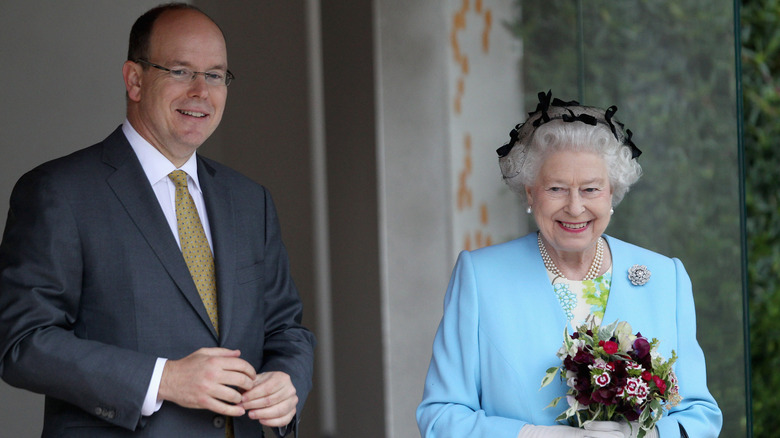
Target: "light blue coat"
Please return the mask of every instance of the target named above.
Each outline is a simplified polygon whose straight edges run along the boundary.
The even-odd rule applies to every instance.
[[[540,385],[546,370],[561,363],[555,354],[562,344],[564,328],[568,322],[553,292],[538,249],[535,232],[517,240],[461,254],[454,269],[445,298],[444,313],[433,344],[433,354],[425,384],[423,399],[417,410],[417,420],[423,438],[494,437],[515,438],[524,424],[553,425],[556,417],[567,407],[564,399],[556,408],[545,408],[554,398],[564,394],[568,388],[558,379],[541,390]],[[675,367],[683,401],[657,424],[661,438],[680,437],[679,424],[683,425],[689,436],[698,438],[717,437],[722,424],[722,414],[706,386],[706,373],[703,353],[696,339],[695,311],[690,279],[681,262],[607,236],[613,262],[611,290],[603,322],[628,321],[635,332],[660,340],[659,353],[668,359],[674,349],[679,357]],[[628,269],[635,264],[646,265],[651,272],[650,280],[642,286],[633,286],[628,279]]]

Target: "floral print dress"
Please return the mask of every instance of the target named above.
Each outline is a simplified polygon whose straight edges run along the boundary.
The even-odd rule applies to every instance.
[[[556,297],[561,307],[572,327],[576,327],[585,323],[586,318],[590,315],[594,315],[596,324],[600,324],[604,315],[609,295],[612,275],[612,267],[608,271],[595,279],[582,281],[575,281],[556,276],[548,269],[547,273],[550,280]]]

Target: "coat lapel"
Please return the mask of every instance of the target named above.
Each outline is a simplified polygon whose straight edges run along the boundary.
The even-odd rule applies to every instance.
[[[216,337],[217,335],[210,321],[204,305],[196,288],[180,250],[164,216],[154,193],[150,186],[141,166],[120,128],[104,141],[104,162],[116,169],[106,180],[127,212],[174,282],[195,311]]]
[[[606,325],[610,324],[617,319],[626,320],[625,311],[631,306],[625,307],[630,303],[631,297],[629,293],[629,283],[623,274],[626,269],[624,265],[628,262],[627,257],[620,242],[606,235],[605,236],[611,253],[612,261],[612,275],[610,287],[610,292],[607,305],[602,323]]]
[[[219,181],[216,170],[198,156],[198,175],[209,219],[217,280],[220,338],[225,340],[229,334],[233,312],[234,291],[236,266],[235,254],[236,254],[234,205],[231,188]]]
[[[519,281],[528,283],[530,290],[542,294],[539,298],[539,305],[551,309],[553,313],[549,314],[544,312],[539,312],[540,315],[547,315],[544,317],[554,316],[554,320],[549,321],[554,322],[557,329],[556,336],[562,331],[562,327],[571,326],[567,318],[555,293],[555,289],[552,285],[542,258],[537,241],[537,233],[532,233],[524,242],[526,246],[523,252],[532,255],[526,264],[530,274],[522,277]]]
[[[647,309],[655,307],[652,302],[652,294],[649,287],[637,286],[632,285],[628,277],[629,266],[643,262],[632,252],[627,244],[617,239],[605,235],[609,244],[612,257],[612,275],[609,299],[602,324],[610,324],[617,320],[630,322],[633,326],[644,320]]]

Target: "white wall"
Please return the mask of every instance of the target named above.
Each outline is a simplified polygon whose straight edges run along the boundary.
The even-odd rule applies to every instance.
[[[452,205],[449,158],[447,63],[447,26],[441,2],[382,0],[375,4],[375,61],[376,65],[378,192],[380,211],[379,226],[383,330],[386,437],[419,437],[414,412],[421,399],[424,379],[430,357],[432,340],[441,312],[443,295],[452,265],[451,251]]]
[[[520,119],[522,98],[518,77],[519,45],[500,21],[511,13],[513,0],[419,2],[414,0],[376,0],[375,7],[376,128],[383,339],[386,437],[410,437],[418,435],[414,411],[421,400],[434,334],[440,318],[447,282],[458,252],[518,237],[526,226],[517,197],[502,184],[495,149],[508,140],[508,132]],[[455,40],[470,62],[466,73],[455,60],[453,45]],[[471,138],[470,150],[465,151],[463,139],[466,134]],[[470,203],[458,203],[461,193],[468,193]],[[464,93],[460,93],[457,82],[465,81]],[[457,111],[453,102],[460,100]]]

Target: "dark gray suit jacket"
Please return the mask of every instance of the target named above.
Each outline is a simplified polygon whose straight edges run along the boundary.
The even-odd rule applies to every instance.
[[[218,285],[220,336],[213,329],[171,230],[139,162],[120,128],[102,142],[42,165],[24,175],[14,189],[0,252],[0,374],[7,383],[46,395],[43,437],[224,437],[223,419],[209,411],[186,409],[169,402],[151,417],[141,417],[140,411],[157,356],[176,360],[204,347],[222,347],[241,350],[241,356],[259,371],[284,371],[291,376],[299,397],[299,413],[311,387],[314,336],[301,325],[302,305],[291,278],[286,251],[281,240],[275,208],[266,189],[233,170],[198,156],[198,170],[212,234]],[[245,416],[234,421],[237,438],[262,436],[259,424]]]

